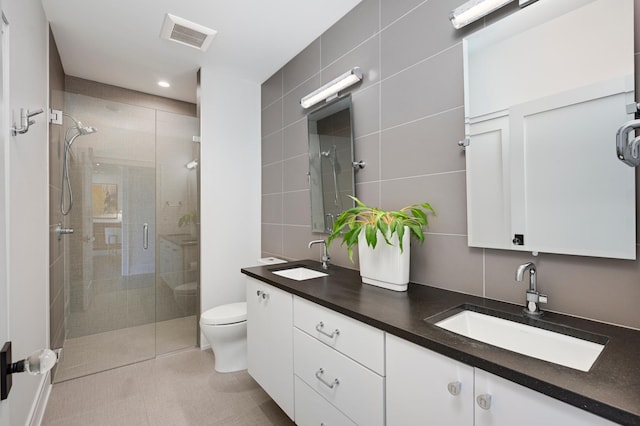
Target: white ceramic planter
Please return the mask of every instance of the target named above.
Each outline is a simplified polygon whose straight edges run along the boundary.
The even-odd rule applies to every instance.
[[[410,233],[408,227],[405,227],[405,231],[403,237],[403,251],[401,252],[398,246],[398,237],[396,233],[389,241],[394,245],[390,245],[386,243],[380,231],[378,231],[378,241],[375,249],[372,249],[368,246],[363,231],[359,236],[358,246],[361,278],[364,283],[396,291],[406,291],[409,280],[410,256]]]

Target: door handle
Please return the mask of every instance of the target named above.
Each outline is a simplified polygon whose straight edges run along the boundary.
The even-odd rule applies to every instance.
[[[148,249],[149,237],[149,225],[146,223],[144,223],[143,226],[143,249],[146,250]]]

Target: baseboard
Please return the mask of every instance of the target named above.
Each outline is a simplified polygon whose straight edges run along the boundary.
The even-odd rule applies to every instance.
[[[32,411],[30,417],[29,426],[40,426],[42,422],[52,387],[51,382],[50,371],[42,378],[37,396],[32,407]]]

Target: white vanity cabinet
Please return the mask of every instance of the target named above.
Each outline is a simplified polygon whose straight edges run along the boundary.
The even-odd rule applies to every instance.
[[[427,424],[440,425],[473,425],[473,416],[474,376],[472,367],[446,357],[394,336],[387,334],[386,340],[387,362],[386,406],[387,410],[387,426],[406,426]]]
[[[294,355],[296,422],[300,426],[326,424],[380,426],[384,425],[384,332],[355,320],[300,298],[294,296]]]
[[[293,303],[293,296],[289,293],[247,276],[246,280],[247,302],[247,334],[248,356],[248,372],[283,410],[290,418],[294,418],[293,347],[292,333]]]
[[[562,402],[479,369],[471,367],[394,336],[387,335],[386,343],[387,359],[387,376],[386,401],[388,426],[405,426],[429,424],[445,424],[485,426],[515,425],[528,426],[550,425],[581,426],[614,425],[614,423]]]

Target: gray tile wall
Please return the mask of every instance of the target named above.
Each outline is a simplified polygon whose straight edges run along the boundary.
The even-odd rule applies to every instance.
[[[527,253],[471,248],[467,247],[465,168],[464,156],[455,143],[464,136],[463,117],[462,37],[518,9],[516,1],[489,17],[456,32],[447,19],[449,11],[461,4],[463,0],[364,0],[360,4],[264,83],[262,91],[262,253],[291,259],[320,258],[320,251],[307,249],[308,241],[322,236],[310,232],[309,192],[305,174],[307,170],[306,121],[298,102],[302,96],[354,66],[362,67],[365,77],[361,85],[352,90],[356,157],[367,162],[367,167],[357,174],[357,195],[365,202],[385,208],[397,208],[413,202],[430,201],[441,214],[431,222],[425,245],[412,245],[411,280],[418,283],[515,303],[523,303],[524,286],[514,281],[515,267],[533,259],[539,267],[539,288],[550,296],[546,309],[640,329],[640,316],[635,305],[640,299],[640,262],[544,254],[536,258]],[[331,248],[332,263],[351,268],[359,267],[347,259],[345,250],[336,243]],[[636,0],[636,29],[640,22],[640,0]]]

